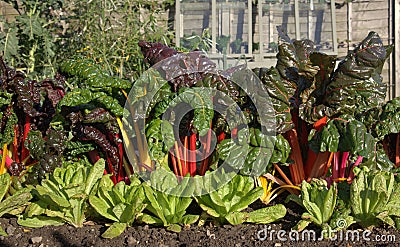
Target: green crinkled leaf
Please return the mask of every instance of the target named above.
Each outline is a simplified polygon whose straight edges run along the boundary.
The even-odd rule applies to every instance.
[[[83,88],[75,88],[64,96],[58,104],[57,107],[58,111],[61,111],[61,106],[67,106],[71,107],[86,104],[93,102],[95,105],[102,106],[117,116],[123,116],[124,109],[116,98],[110,96],[103,92],[93,92],[89,89]]]
[[[319,192],[320,194],[324,194],[324,198],[322,206],[322,222],[324,223],[328,223],[332,216],[335,209],[337,197],[337,185],[336,183],[332,183],[328,191],[324,190],[324,192]]]
[[[182,187],[186,187],[185,182],[182,183],[176,185],[172,191],[172,194],[168,194],[165,192],[155,190],[147,185],[144,185],[144,189],[146,197],[149,202],[146,208],[152,213],[154,217],[159,219],[154,223],[161,221],[163,226],[168,226],[172,224],[184,224],[184,215],[186,214],[186,210],[189,206],[193,198],[187,197],[180,197],[175,195],[182,191]],[[154,182],[157,178],[160,185],[161,183],[161,187],[171,184],[167,177],[161,177],[153,175],[150,180]],[[155,220],[146,216],[145,215],[145,220],[149,220],[153,222]],[[186,180],[186,184],[190,181]],[[164,180],[161,178],[166,178]],[[172,181],[175,183],[175,180]]]
[[[7,105],[11,104],[13,94],[11,93],[5,92],[7,91],[0,91],[0,107],[9,106]]]
[[[312,65],[318,67],[318,72],[315,76],[313,82],[307,90],[307,94],[303,94],[302,104],[300,104],[299,109],[299,113],[301,118],[309,123],[313,123],[317,121],[326,115],[326,108],[324,104],[323,106],[327,86],[330,82],[330,78],[335,67],[336,61],[336,56],[333,56],[316,52],[311,53],[309,58]]]
[[[77,106],[82,104],[86,104],[94,100],[94,93],[88,89],[82,88],[76,88],[65,95],[62,99],[58,104],[57,106],[60,110],[62,105],[63,106]]]
[[[152,160],[162,160],[166,156],[168,152],[173,146],[175,141],[174,136],[173,127],[168,121],[159,119],[155,119],[146,125],[145,133],[148,146],[148,150]]]
[[[217,148],[219,155],[219,159],[223,160],[229,164],[233,168],[238,170],[242,169],[244,165],[245,159],[247,155],[249,147],[248,145],[244,145],[244,146],[238,144],[231,139],[225,139],[219,143]]]
[[[78,77],[85,84],[91,87],[96,88],[100,88],[105,89],[109,88],[128,89],[132,87],[132,83],[127,80],[121,79],[117,77],[113,76],[109,76],[104,70],[92,60],[80,57],[74,59],[70,59],[63,62],[60,67],[62,72],[66,73],[70,75]]]
[[[131,224],[136,219],[137,215],[143,211],[146,205],[144,202],[145,198],[143,188],[140,183],[136,184],[127,185],[122,181],[116,184],[115,187],[108,175],[102,177],[99,183],[99,188],[96,195],[89,195],[89,202],[98,213],[104,217],[117,222]]]
[[[293,128],[294,126],[290,112],[290,104],[289,100],[294,94],[296,90],[296,86],[291,82],[282,78],[279,73],[277,69],[273,67],[269,69],[265,68],[261,68],[253,69],[253,72],[259,77],[262,82],[268,93],[273,107],[275,111],[276,121],[276,129],[277,133],[283,133]]]
[[[43,157],[46,153],[46,143],[42,136],[42,133],[39,131],[30,130],[32,131],[29,131],[27,139],[25,141],[25,146],[29,151],[30,156],[34,159],[39,159]]]
[[[276,139],[274,149],[272,153],[272,155],[270,159],[270,163],[282,163],[282,164],[286,163],[290,153],[291,149],[291,148],[288,141],[280,134],[276,136]]]
[[[372,135],[368,131],[365,125],[361,122],[350,117],[347,119],[335,119],[328,121],[327,125],[318,133],[312,133],[309,138],[310,140],[310,147],[316,152],[323,152],[327,151],[331,152],[335,152],[339,151],[344,152],[349,152],[355,155],[359,155],[367,158],[373,155],[375,147],[375,141]]]
[[[66,154],[72,157],[76,157],[82,154],[86,153],[95,149],[95,145],[94,145],[91,143],[84,143],[79,141],[75,141],[73,142],[66,142]]]
[[[39,216],[34,216],[36,217],[26,218],[21,218],[17,220],[17,223],[22,226],[36,228],[40,228],[46,226],[60,226],[64,224],[64,221],[61,219],[57,217]]]
[[[383,212],[377,215],[376,218],[383,222],[383,223],[393,227],[395,226],[395,221],[389,216],[387,211],[386,211],[384,212]]]
[[[104,238],[111,238],[109,239],[116,237],[120,235],[124,232],[127,227],[127,225],[128,224],[124,223],[115,222],[108,228],[107,229],[101,236]]]
[[[276,221],[283,218],[286,214],[286,210],[287,211],[285,206],[281,204],[271,206],[262,208],[248,213],[248,217],[245,222],[260,224],[268,224]]]
[[[337,152],[339,148],[340,133],[336,125],[334,120],[330,120],[332,121],[328,121],[327,125],[323,127],[321,131],[317,133],[311,132],[311,134],[315,134],[314,136],[310,135],[309,138],[311,138],[309,144],[310,142],[310,146],[314,151],[315,152],[323,152],[327,151],[332,152]]]
[[[370,32],[368,36],[352,51],[346,57],[338,66],[333,75],[330,83],[327,87],[324,104],[334,110],[329,116],[346,113],[351,114],[357,111],[366,111],[374,107],[380,106],[384,103],[386,95],[386,86],[382,81],[380,74],[384,63],[391,52],[391,48],[387,49],[383,44],[378,34],[374,32]]]
[[[225,214],[227,213],[222,209],[217,207],[222,207],[213,205],[211,200],[210,197],[202,196],[204,197],[196,197],[196,200],[200,207],[209,215],[215,218],[218,218],[224,216],[219,213],[221,212]]]
[[[15,115],[14,110],[11,110],[11,113],[7,119],[5,125],[4,129],[2,133],[0,133],[0,143],[3,148],[4,144],[8,144],[12,142],[14,138],[14,125],[15,127],[18,123],[18,118],[16,114]]]
[[[127,223],[125,222],[127,221],[125,221],[127,217],[125,214],[124,220],[122,216],[125,211],[126,211],[127,205],[122,203],[120,203],[116,205],[111,208],[111,209],[114,214],[120,221],[121,222]],[[133,213],[132,211],[131,213]]]
[[[185,103],[191,106],[192,109],[194,109],[193,126],[199,133],[202,136],[206,135],[207,132],[210,127],[210,123],[214,116],[213,105],[212,98],[215,93],[207,88],[187,88],[185,87],[180,90],[176,98],[170,103],[170,107],[176,106],[180,103]]]
[[[395,216],[400,217],[400,184],[398,181],[394,186],[394,188],[390,196],[390,198],[386,206],[387,211],[388,209],[388,214],[392,216]]]
[[[379,140],[383,140],[385,136],[394,133],[400,133],[400,96],[386,102],[383,106],[378,108],[374,108],[366,112],[360,112],[356,117],[367,126],[370,130],[374,137]]]
[[[147,207],[148,210],[156,216],[149,219],[152,220],[152,218],[157,218],[158,216],[158,220],[155,222],[161,222],[166,225],[167,223],[165,217],[163,213],[163,209],[160,205],[158,201],[155,196],[155,194],[152,188],[146,185],[145,184],[144,189],[146,197],[149,202],[148,206]],[[147,217],[148,216],[145,216],[145,220]],[[146,221],[143,222],[147,223]]]

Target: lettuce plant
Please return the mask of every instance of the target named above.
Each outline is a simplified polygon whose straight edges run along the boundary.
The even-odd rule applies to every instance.
[[[186,214],[188,213],[186,211],[194,199],[187,196],[187,190],[194,186],[188,186],[188,179],[184,179],[182,183],[178,185],[178,181],[175,176],[167,178],[169,176],[161,177],[163,176],[162,172],[156,171],[151,174],[150,184],[155,185],[154,180],[164,181],[158,184],[159,187],[151,186],[145,182],[143,185],[144,190],[147,201],[146,211],[141,215],[140,220],[145,223],[162,226],[166,227],[168,231],[181,232],[181,225],[189,225],[194,223],[199,219],[199,215]],[[165,190],[166,186],[170,188],[169,190]]]
[[[122,181],[115,185],[109,177],[109,175],[105,175],[100,179],[98,190],[95,195],[89,195],[89,201],[91,206],[102,216],[114,222],[101,236],[105,238],[111,238],[119,236],[128,226],[130,226],[146,207],[144,191],[143,187],[138,179],[131,179],[131,184],[127,185]]]
[[[302,218],[295,227],[299,231],[301,231],[311,223],[313,223],[321,228],[327,232],[330,228],[329,223],[334,212],[337,200],[337,185],[338,184],[334,183],[328,188],[327,182],[325,180],[313,179],[310,183],[303,181],[301,185],[301,196],[289,195],[288,199],[292,199],[307,211],[302,214]]]
[[[9,174],[5,172],[5,174],[0,175],[0,217],[4,216],[3,215],[11,213],[12,211],[20,208],[24,208],[28,203],[32,197],[30,192],[30,188],[19,188],[14,193],[10,193],[12,180]],[[0,225],[0,236],[7,236],[7,233],[3,230]]]
[[[249,212],[243,212],[243,210],[247,209],[251,203],[253,203],[263,195],[263,187],[258,187],[254,188],[254,179],[248,176],[236,175],[232,180],[220,188],[208,194],[196,197],[195,198],[200,207],[204,210],[207,215],[213,218],[220,223],[228,223],[234,225],[240,224],[246,222],[250,223],[267,224],[278,220],[284,217],[286,213],[286,209],[283,205],[279,204],[272,206],[263,208]]]
[[[101,159],[93,165],[82,164],[77,162],[69,164],[63,168],[56,168],[53,173],[50,175],[32,190],[35,200],[27,208],[23,217],[18,219],[18,224],[29,227],[41,227],[45,225],[59,225],[67,223],[76,227],[82,227],[87,217],[89,204],[88,201],[89,195],[96,193],[99,181],[103,175],[105,164],[104,160]]]
[[[392,217],[400,217],[399,198],[400,187],[395,181],[394,174],[386,171],[370,172],[365,166],[361,169],[356,169],[355,173],[356,177],[350,187],[350,203],[353,216],[356,222],[364,228],[372,228],[381,224],[385,223],[391,226],[395,226],[395,222]]]

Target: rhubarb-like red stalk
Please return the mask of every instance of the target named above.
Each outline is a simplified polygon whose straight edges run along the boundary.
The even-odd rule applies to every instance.
[[[112,162],[108,155],[106,155],[107,164],[109,171],[107,174],[111,174],[111,176],[110,177],[114,184],[114,185],[117,184],[117,179],[115,175],[115,172],[112,165]]]
[[[342,154],[342,158],[339,174],[339,178],[343,178],[345,177],[345,173],[347,164],[347,161],[349,156],[349,152],[343,152]]]
[[[15,160],[12,160],[8,155],[4,155],[6,156],[2,158],[5,159],[5,165],[7,168],[8,169],[9,169],[11,165],[14,161]],[[0,155],[3,155],[3,151],[1,149],[0,151]]]
[[[22,142],[21,155],[20,160],[25,160],[29,155],[29,151],[25,146],[25,140],[27,139],[29,131],[30,131],[30,116],[26,114],[24,127],[23,134],[23,138]]]
[[[191,176],[195,176],[196,174],[196,152],[195,154],[196,148],[196,135],[197,134],[193,133],[190,136],[190,143],[189,148],[190,146],[190,152],[189,157],[190,155],[189,168],[190,174]]]
[[[20,163],[20,159],[18,158],[20,158],[18,154],[18,142],[19,130],[18,125],[15,125],[14,128],[14,137],[12,147],[12,155],[14,159],[17,163]]]
[[[209,167],[208,160],[209,162],[209,157],[211,146],[211,137],[212,131],[210,128],[207,133],[206,145],[205,145],[203,154],[203,158],[202,163],[200,169],[200,175],[203,176],[208,169]]]
[[[124,170],[123,159],[123,143],[118,141],[117,146],[119,154],[118,174],[117,181],[117,182],[124,181],[125,181],[125,175],[128,173]],[[120,138],[119,134],[116,134],[115,137],[116,140],[120,139]]]
[[[338,178],[339,176],[339,158],[340,152],[335,152],[334,155],[333,160],[332,173],[332,177],[334,180]]]
[[[176,158],[172,152],[171,151],[171,155],[170,155],[173,167],[174,174],[177,176],[181,176],[180,175],[178,172]]]

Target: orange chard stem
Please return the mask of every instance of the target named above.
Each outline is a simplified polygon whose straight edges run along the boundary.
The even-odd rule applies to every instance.
[[[307,152],[307,156],[306,163],[304,168],[305,176],[310,177],[317,159],[318,155],[318,154],[314,152],[310,147]]]
[[[196,152],[195,154],[196,148],[196,134],[194,133],[193,132],[190,136],[190,157],[189,168],[190,174],[191,176],[195,176],[196,172]]]
[[[180,176],[178,172],[176,159],[173,153],[170,154],[170,155],[173,167],[174,172],[176,176]]]
[[[189,152],[188,154],[189,147],[188,140],[188,136],[185,136],[184,139],[183,157],[184,164],[186,172],[185,174],[186,176],[186,173],[190,172],[189,163]]]
[[[327,152],[322,152],[318,153],[311,171],[308,177],[307,181],[309,181],[313,178],[318,178],[323,176],[326,169],[328,162],[329,164],[330,152],[326,151]]]
[[[179,172],[181,177],[182,175],[183,177],[183,171],[182,167],[181,158],[178,145],[177,141],[176,140],[174,145],[175,149],[175,153],[177,161]]]
[[[297,133],[295,129],[291,129],[285,133],[286,138],[289,142],[290,145],[292,149],[290,156],[290,157],[294,162],[293,166],[294,166],[292,171],[291,169],[291,175],[293,179],[294,184],[298,185],[299,184],[305,179],[304,168],[301,152],[301,149],[298,141],[298,137]]]
[[[12,145],[12,153],[13,159],[16,161],[14,162],[20,163],[20,158],[18,154],[18,140],[19,130],[17,125],[15,126],[14,127],[14,137]]]
[[[207,133],[207,137],[205,149],[203,153],[203,160],[202,162],[200,175],[204,175],[207,170],[209,166],[208,162],[209,160],[209,156],[208,156],[210,152],[211,144],[211,128],[210,128]]]
[[[327,124],[327,120],[328,120],[327,116],[324,116],[313,124],[313,128],[317,130],[318,131],[322,130],[323,127]]]
[[[186,175],[188,171],[185,158],[184,159],[185,153],[182,149],[182,147],[179,147],[178,151],[179,155],[182,168],[182,176],[185,176]]]
[[[292,185],[294,184],[290,181],[290,180],[286,175],[277,164],[273,164],[275,168],[279,173],[287,184]]]
[[[325,168],[324,173],[325,176],[329,170],[330,166],[331,167],[334,155],[334,152],[330,152],[330,153],[327,165]]]
[[[231,138],[234,139],[237,137],[238,129],[237,128],[233,128],[231,132]]]

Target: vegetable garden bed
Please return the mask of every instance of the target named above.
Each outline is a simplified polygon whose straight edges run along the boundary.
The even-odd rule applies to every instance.
[[[377,33],[372,32],[336,67],[336,58],[316,51],[310,40],[292,41],[279,27],[280,39],[277,66],[270,68],[260,68],[250,71],[243,65],[220,71],[201,51],[179,52],[160,43],[140,42],[145,62],[153,66],[134,82],[108,75],[99,64],[89,58],[79,57],[62,62],[55,78],[41,81],[27,80],[24,74],[9,67],[1,59],[0,124],[1,141],[0,190],[1,242],[5,245],[28,245],[81,246],[121,244],[128,245],[260,245],[288,244],[285,234],[296,234],[296,245],[377,245],[376,235],[386,239],[378,244],[389,244],[398,239],[396,228],[400,227],[400,183],[397,173],[400,162],[400,102],[397,98],[385,103],[386,87],[380,77],[381,70],[393,47],[383,45]],[[351,242],[346,234],[356,232],[362,236]]]
[[[164,246],[254,246],[301,246],[305,247],[312,246],[361,246],[395,246],[400,236],[399,231],[394,228],[380,227],[374,229],[369,237],[372,241],[365,240],[360,236],[358,241],[356,237],[352,242],[350,234],[347,241],[345,235],[342,239],[330,240],[326,239],[313,241],[308,241],[307,236],[303,240],[299,237],[299,241],[292,241],[286,236],[287,240],[278,239],[277,234],[270,238],[263,240],[265,227],[269,227],[267,233],[282,230],[289,232],[301,216],[303,209],[294,203],[286,204],[288,210],[287,214],[280,222],[271,224],[267,226],[263,225],[242,224],[234,226],[230,225],[218,226],[211,224],[207,224],[203,226],[192,226],[189,228],[184,228],[180,233],[176,233],[168,231],[163,228],[146,225],[138,225],[128,228],[124,233],[117,237],[112,239],[105,239],[100,236],[106,229],[105,225],[92,222],[80,228],[76,228],[68,225],[58,226],[48,226],[41,228],[33,229],[19,226],[14,218],[9,219],[1,218],[0,222],[10,234],[9,238],[0,237],[0,242],[1,246],[51,246],[57,247],[74,246]],[[375,240],[376,236],[382,236],[387,240],[377,241]],[[320,229],[313,227],[317,234],[316,239],[320,234]]]

